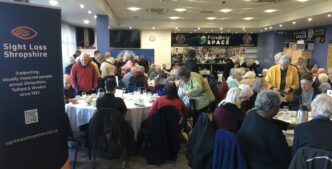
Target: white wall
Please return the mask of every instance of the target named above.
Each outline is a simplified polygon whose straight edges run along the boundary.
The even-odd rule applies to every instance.
[[[142,30],[141,33],[141,48],[144,49],[154,49],[154,53],[155,57],[154,62],[155,60],[155,64],[160,65],[164,63],[169,64],[171,63],[171,31],[148,31]],[[154,41],[153,39],[154,36]]]

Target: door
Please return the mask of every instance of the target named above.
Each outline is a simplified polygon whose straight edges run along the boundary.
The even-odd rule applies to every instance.
[[[331,69],[332,69],[332,43],[329,43],[328,48],[328,53],[327,62],[327,66],[328,70]]]

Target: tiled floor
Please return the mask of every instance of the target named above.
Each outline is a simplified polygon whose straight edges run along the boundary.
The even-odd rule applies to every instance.
[[[174,162],[168,162],[164,164],[158,166],[154,165],[146,165],[146,161],[144,157],[138,155],[131,157],[130,157],[129,161],[126,162],[126,169],[190,169],[189,165],[188,167],[188,162],[185,156],[186,147],[183,144],[182,147],[178,154],[178,159]],[[104,159],[101,157],[97,156],[96,169],[118,169],[122,168],[122,161],[120,160],[113,160],[109,161],[108,159]],[[88,153],[86,148],[81,148],[83,149],[80,149],[76,166],[76,169],[91,169],[92,167],[92,163],[93,162],[88,159]],[[69,152],[71,163],[73,162],[75,149],[73,148],[69,148]]]

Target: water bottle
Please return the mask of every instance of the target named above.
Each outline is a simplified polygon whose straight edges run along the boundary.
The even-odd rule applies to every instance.
[[[97,98],[99,98],[103,96],[104,96],[104,89],[103,88],[99,88],[97,94]]]
[[[296,124],[301,124],[299,123],[307,122],[308,120],[308,115],[307,106],[303,105],[300,105],[300,107],[297,113],[296,122]]]

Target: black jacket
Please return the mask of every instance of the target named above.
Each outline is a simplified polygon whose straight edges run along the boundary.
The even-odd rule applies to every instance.
[[[97,141],[97,149],[102,150],[104,155],[106,155],[111,159],[115,158],[119,158],[123,160],[126,160],[133,149],[135,144],[134,139],[134,131],[118,110],[114,109],[99,109],[94,115],[89,124],[89,132],[88,130],[89,143],[92,148]]]
[[[187,69],[193,72],[199,73],[199,67],[198,67],[196,59],[188,59],[186,63],[184,65]]]
[[[107,93],[102,97],[98,98],[96,104],[97,109],[108,108],[113,108],[119,111],[121,112],[119,113],[125,114],[127,112],[127,108],[124,102],[121,98],[113,96],[115,95],[111,93]]]
[[[160,164],[166,160],[170,160],[175,161],[177,157],[177,154],[180,148],[180,130],[179,121],[180,119],[178,110],[174,107],[170,106],[165,106],[158,109],[150,118],[148,124],[147,148],[146,156],[147,164]]]
[[[331,169],[332,167],[332,152],[331,152],[324,150],[317,149],[306,147],[302,148],[295,154],[295,155],[292,160],[290,165],[288,169]]]
[[[294,131],[293,153],[293,154],[297,153],[295,152],[302,147],[308,147],[332,151],[332,121],[327,118],[317,118],[319,119],[314,119],[308,122],[297,125]]]
[[[284,169],[288,167],[291,157],[291,152],[286,141],[285,137],[280,128],[280,127],[274,120],[262,117],[258,114],[256,108],[247,114],[238,133],[238,135],[241,147],[246,156],[248,161],[248,165],[247,165],[249,169]]]
[[[290,110],[298,110],[300,105],[302,104],[302,89],[300,88],[298,89],[294,92],[294,94],[293,99],[291,103],[289,104]],[[313,95],[312,100],[319,94],[321,93],[319,89],[315,87],[313,88],[314,92],[313,90]]]
[[[196,123],[191,134],[188,144],[186,156],[188,160],[189,164],[189,166],[193,169],[211,169],[212,167],[212,162],[214,145],[215,133],[216,132],[207,114],[203,113],[204,114],[201,114]]]

